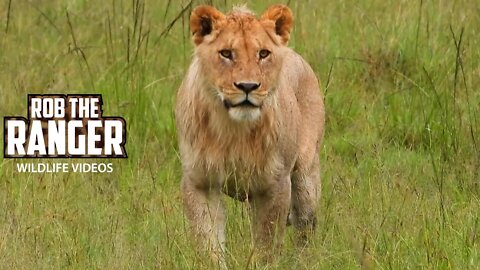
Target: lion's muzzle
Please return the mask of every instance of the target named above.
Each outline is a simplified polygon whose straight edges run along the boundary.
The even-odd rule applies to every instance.
[[[260,116],[260,111],[262,102],[257,100],[253,98],[251,94],[244,94],[244,97],[237,97],[233,99],[223,98],[223,103],[230,116],[233,120],[240,121],[253,121],[257,120]]]
[[[222,91],[221,97],[224,107],[227,109],[228,113],[233,120],[240,121],[253,121],[258,120],[261,114],[260,111],[262,106],[264,97],[266,96],[260,87],[262,83],[252,82],[234,82],[234,89],[226,89]]]

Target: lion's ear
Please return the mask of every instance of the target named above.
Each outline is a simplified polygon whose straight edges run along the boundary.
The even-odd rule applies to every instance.
[[[204,37],[210,34],[215,27],[216,24],[219,20],[224,19],[225,15],[213,7],[204,5],[202,5],[195,8],[192,12],[190,19],[190,29],[193,36],[193,41],[197,46],[202,42]]]
[[[261,19],[264,20],[273,21],[275,26],[275,33],[280,36],[283,43],[285,45],[287,44],[289,39],[291,30],[293,25],[293,18],[292,11],[286,5],[282,5],[272,5],[262,14]]]

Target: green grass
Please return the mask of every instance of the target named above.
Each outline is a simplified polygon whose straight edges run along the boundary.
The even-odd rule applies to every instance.
[[[480,70],[479,7],[477,1],[385,1],[369,0],[358,3],[351,1],[289,1],[296,19],[290,43],[313,67],[324,88],[327,116],[325,140],[321,151],[323,188],[317,233],[311,248],[300,250],[293,247],[291,227],[279,263],[265,267],[269,269],[419,269],[480,269],[480,91]],[[0,269],[94,268],[101,269],[209,269],[208,262],[192,250],[179,195],[180,164],[178,159],[173,114],[174,96],[188,65],[192,50],[188,28],[188,13],[200,0],[189,6],[187,1],[59,1],[0,1],[0,116],[11,115],[26,116],[27,93],[102,93],[105,115],[122,115],[128,123],[127,160],[108,160],[115,165],[112,174],[21,174],[16,172],[15,163],[26,160],[0,158]],[[248,214],[244,205],[228,200],[228,264],[233,269],[263,268],[247,262],[252,247]],[[248,2],[250,8],[260,14],[272,1]],[[222,11],[229,10],[236,1],[211,1]]]

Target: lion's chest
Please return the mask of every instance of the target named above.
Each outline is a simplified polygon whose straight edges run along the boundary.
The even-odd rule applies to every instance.
[[[237,174],[243,171],[262,171],[266,170],[275,152],[275,144],[278,138],[278,133],[272,123],[271,118],[264,116],[261,121],[254,123],[235,123],[230,119],[226,119],[223,114],[209,112],[205,112],[200,115],[195,123],[191,123],[193,128],[189,130],[190,136],[191,147],[195,154],[196,163],[203,163],[207,168]]]
[[[269,146],[264,140],[254,141],[234,140],[227,144],[223,150],[219,153],[221,157],[205,155],[205,159],[210,159],[218,165],[214,170],[219,177],[224,192],[232,197],[240,200],[244,200],[257,191],[265,189],[269,182],[274,176],[280,165],[278,154],[273,147]]]
[[[273,179],[279,163],[277,160],[277,156],[275,153],[271,153],[265,160],[261,167],[258,164],[252,163],[240,158],[231,159],[225,162],[222,169],[218,173],[219,178],[223,191],[228,195],[239,200],[243,201],[252,196],[253,193],[264,190],[269,186],[269,182]]]
[[[258,136],[254,134],[239,134],[230,136],[209,136],[209,142],[197,148],[200,159],[207,164],[207,166],[240,178],[243,178],[253,173],[266,170],[274,156],[274,151],[269,138]]]

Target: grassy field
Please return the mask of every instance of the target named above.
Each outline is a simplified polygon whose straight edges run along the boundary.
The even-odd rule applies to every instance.
[[[303,250],[293,247],[290,227],[281,260],[273,266],[258,266],[248,260],[252,246],[246,206],[228,199],[227,263],[233,269],[480,269],[480,46],[480,6],[477,0],[439,1],[310,1],[288,1],[296,20],[290,43],[312,66],[321,81],[325,96],[327,117],[325,140],[321,151],[323,187],[318,229],[313,245]],[[119,1],[54,0],[50,1],[2,0],[0,4],[0,116],[11,115],[26,116],[27,93],[99,93],[103,94],[105,115],[123,116],[128,123],[127,160],[94,160],[114,163],[114,172],[109,174],[80,173],[42,174],[17,173],[15,164],[26,160],[0,158],[0,269],[210,269],[209,264],[192,249],[179,195],[180,164],[178,159],[173,110],[175,95],[192,53],[188,23],[190,9],[201,2],[139,0]],[[249,7],[259,13],[276,1],[246,1]],[[225,13],[237,1],[209,1]],[[86,160],[60,160],[80,163]]]

